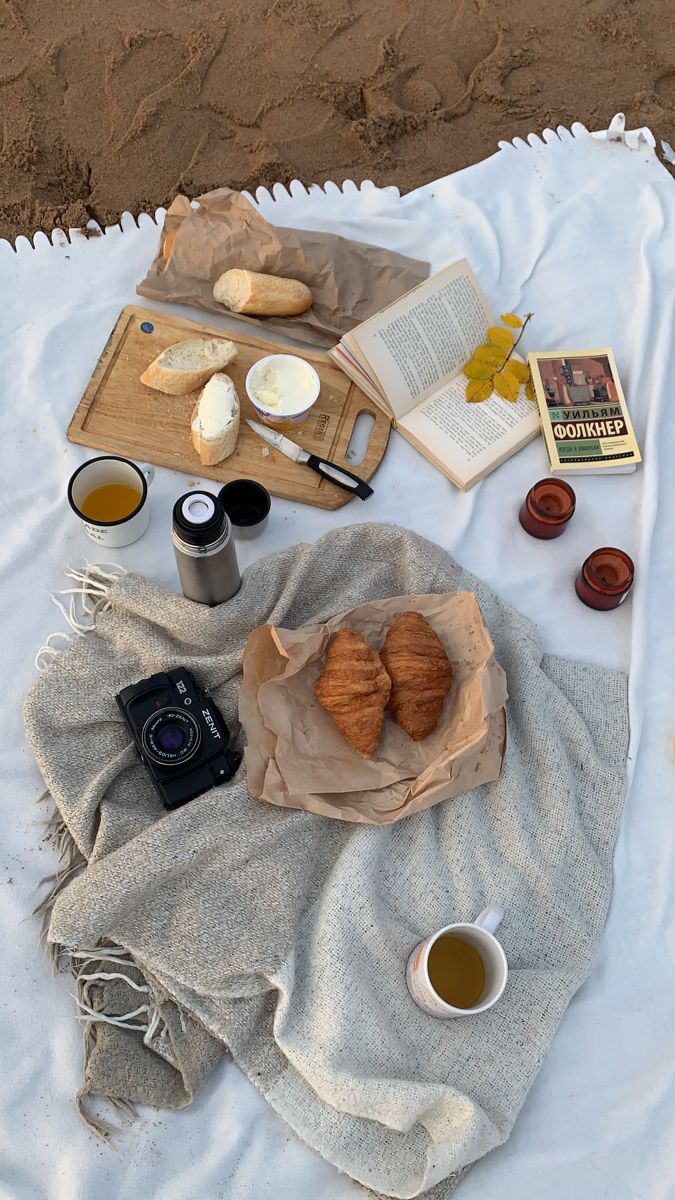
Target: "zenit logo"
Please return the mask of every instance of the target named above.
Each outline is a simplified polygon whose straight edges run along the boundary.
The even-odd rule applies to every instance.
[[[202,714],[207,725],[208,726],[213,737],[218,740],[222,740],[220,732],[218,730],[214,720],[208,709],[202,709]]]

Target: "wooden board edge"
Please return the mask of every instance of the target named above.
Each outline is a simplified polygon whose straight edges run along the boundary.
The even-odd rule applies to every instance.
[[[152,321],[154,317],[157,322],[173,322],[190,327],[210,336],[231,340],[236,343],[238,334],[246,342],[256,346],[265,352],[269,352],[269,344],[280,345],[272,336],[260,337],[248,332],[248,325],[232,329],[202,322],[168,312],[136,305],[127,305],[123,311],[139,319]],[[301,346],[287,346],[286,351],[290,354],[295,354],[308,360],[318,362],[324,366],[336,366],[326,350],[317,347]],[[236,318],[238,314],[230,313],[224,309],[222,316]]]
[[[368,482],[374,477],[384,458],[391,434],[392,423],[389,417],[377,406],[352,382],[328,455],[338,466],[342,465],[358,474],[361,478]],[[373,416],[374,422],[363,459],[358,463],[351,463],[346,460],[343,453],[338,453],[338,447],[347,423],[351,420],[351,429],[344,450],[348,447],[356,421],[361,413],[368,413]],[[325,494],[325,502],[320,505],[323,509],[334,511],[356,498],[335,485],[323,479],[318,495]],[[377,456],[372,462],[371,444],[375,438],[378,442],[378,448],[372,451]],[[360,393],[361,399],[353,393]]]
[[[392,423],[388,415],[358,388],[353,382],[347,394],[345,404],[331,448],[331,453],[337,464],[356,471],[363,479],[370,480],[382,462],[391,435]],[[374,421],[362,460],[358,463],[352,463],[344,457],[356,423],[361,414],[371,415]],[[346,427],[350,423],[352,424],[342,451],[339,446]]]
[[[115,360],[114,351],[123,339],[127,330],[137,311],[136,306],[130,305],[122,309],[100,354],[96,365],[80,401],[72,417],[67,429],[67,439],[77,444],[86,444],[80,439],[73,434],[83,431],[85,420],[93,400]]]

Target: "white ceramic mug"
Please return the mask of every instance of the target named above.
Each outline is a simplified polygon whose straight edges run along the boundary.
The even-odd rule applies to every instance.
[[[411,996],[418,1006],[431,1015],[443,1018],[470,1016],[485,1011],[498,1001],[505,989],[508,973],[507,957],[493,933],[503,918],[503,910],[495,905],[489,905],[472,923],[454,923],[439,930],[417,945],[409,957],[406,972],[406,980]],[[429,953],[434,943],[443,936],[449,933],[474,947],[481,956],[485,972],[485,982],[479,1001],[470,1008],[455,1007],[441,998],[431,983],[428,968]]]
[[[71,477],[68,486],[68,499],[71,507],[82,522],[86,533],[92,540],[106,547],[117,548],[128,545],[139,539],[148,527],[150,513],[148,499],[148,488],[154,477],[154,467],[144,464],[139,466],[127,459],[116,456],[108,455],[91,459],[79,467]],[[93,522],[84,515],[80,507],[92,491],[108,484],[124,484],[140,491],[140,499],[136,507],[125,518],[107,522]]]

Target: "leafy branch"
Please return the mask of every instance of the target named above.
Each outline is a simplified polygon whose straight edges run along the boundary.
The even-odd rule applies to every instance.
[[[502,325],[490,327],[487,331],[487,341],[478,347],[463,368],[464,373],[469,381],[466,388],[466,400],[472,403],[484,401],[495,391],[503,398],[512,402],[517,401],[521,385],[525,383],[525,396],[531,400],[535,399],[529,368],[526,364],[512,357],[533,314],[526,313],[524,320],[514,313],[506,313],[501,316]],[[516,339],[513,329],[520,330]]]

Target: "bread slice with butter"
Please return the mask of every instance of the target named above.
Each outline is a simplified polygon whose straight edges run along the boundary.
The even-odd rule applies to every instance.
[[[236,448],[240,422],[240,404],[233,381],[226,373],[216,373],[208,381],[202,391],[198,402],[192,414],[191,425],[192,444],[199,455],[203,465],[213,466],[227,458]]]
[[[151,388],[172,395],[185,395],[203,386],[217,372],[221,371],[237,357],[237,349],[233,342],[223,338],[189,338],[176,343],[161,352],[140,376],[140,381]]]

